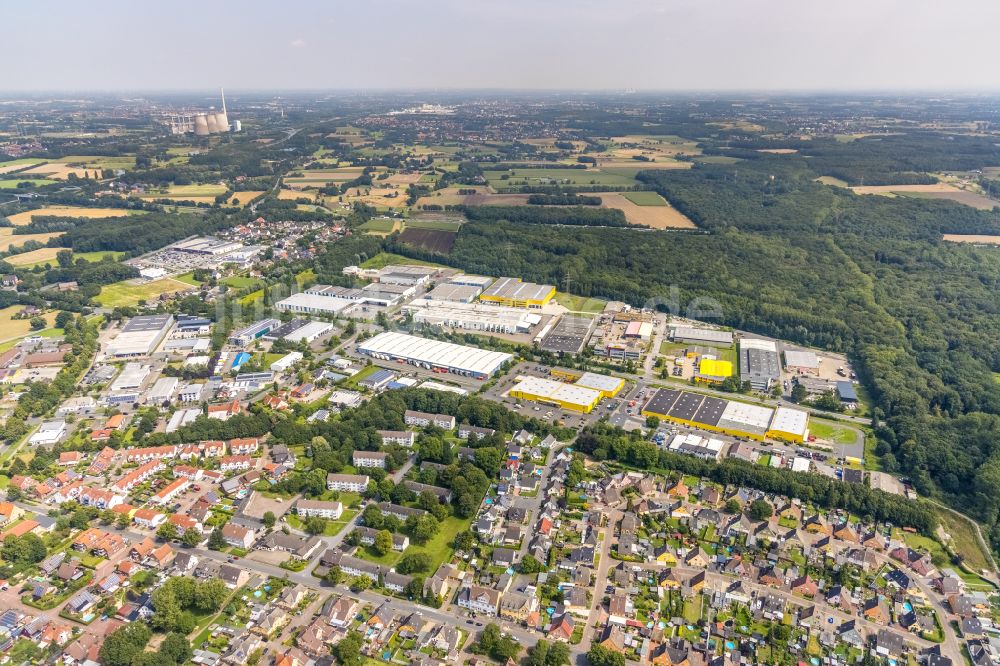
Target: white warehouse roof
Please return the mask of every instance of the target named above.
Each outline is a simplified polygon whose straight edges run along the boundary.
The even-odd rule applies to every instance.
[[[784,353],[786,367],[799,367],[813,369],[819,369],[819,357],[813,352],[809,351],[787,350]]]
[[[303,341],[309,342],[325,334],[333,329],[333,324],[326,322],[312,321],[304,326],[283,337],[286,341],[297,342]]]
[[[775,411],[769,430],[800,435],[804,438],[807,434],[808,420],[808,413],[803,410],[786,407],[778,407]]]
[[[608,393],[612,393],[618,390],[623,386],[624,380],[617,377],[591,372],[585,372],[574,384],[580,387],[594,389]]]
[[[758,431],[763,434],[767,430],[772,418],[773,410],[766,407],[734,401],[728,401],[719,422],[720,426],[727,422],[744,428],[749,431]]]
[[[688,326],[678,326],[673,329],[673,337],[682,339],[702,341],[728,345],[732,344],[733,336],[732,332],[719,330],[699,328]]]
[[[741,338],[740,343],[740,349],[754,349],[771,352],[777,352],[777,346],[774,341],[770,340],[751,338]]]
[[[275,307],[279,310],[285,310],[295,312],[308,312],[337,313],[358,302],[342,298],[303,293],[296,293],[276,303]]]
[[[363,353],[371,355],[383,355],[388,358],[399,358],[418,363],[423,363],[477,375],[492,375],[505,363],[513,358],[511,354],[486,350],[394,332],[384,332],[359,344],[358,349]]]
[[[601,396],[600,391],[590,388],[532,376],[528,376],[519,380],[511,389],[523,392],[530,395],[574,405],[592,405],[598,401]]]

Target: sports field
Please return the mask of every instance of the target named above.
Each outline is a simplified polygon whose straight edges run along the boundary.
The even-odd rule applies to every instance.
[[[55,216],[89,218],[100,218],[119,217],[136,214],[144,214],[145,211],[111,208],[97,208],[66,206],[48,206],[34,210],[18,213],[7,217],[14,226],[28,224],[35,216]]]
[[[142,301],[148,302],[156,299],[162,294],[172,293],[192,289],[192,285],[170,278],[163,278],[151,282],[136,284],[126,281],[103,286],[100,293],[95,299],[100,305],[107,307],[133,306]]]

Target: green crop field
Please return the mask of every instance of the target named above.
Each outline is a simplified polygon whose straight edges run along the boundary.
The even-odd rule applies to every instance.
[[[572,186],[604,185],[611,186],[633,186],[637,184],[633,178],[627,176],[595,170],[577,169],[555,169],[540,168],[534,169],[492,170],[482,172],[492,187],[497,188],[519,187],[523,185],[534,185],[557,184]]]
[[[243,276],[230,276],[219,281],[223,284],[238,289],[246,288],[258,284],[258,280],[254,278]]]
[[[107,307],[132,306],[138,304],[141,300],[149,302],[157,298],[162,294],[170,293],[190,289],[192,285],[168,277],[150,282],[141,284],[131,284],[127,282],[120,282],[103,286],[100,293],[95,299],[100,305]]]
[[[440,219],[430,219],[414,218],[405,221],[405,227],[410,228],[425,229],[447,231],[453,231],[457,232],[461,227],[461,221]]]
[[[124,256],[125,252],[115,251],[96,251],[92,252],[73,253],[72,260],[74,263],[81,259],[92,263],[101,261],[106,257],[110,257],[114,259],[118,259]],[[28,264],[21,264],[17,268],[28,269],[47,264],[54,266],[58,263],[54,259],[49,260],[42,260]]]
[[[29,182],[34,186],[38,187],[39,186],[49,185],[59,182],[54,180],[42,178],[37,179],[21,178],[20,179],[14,178],[15,179],[0,180],[0,189],[16,189],[19,183],[24,182]]]
[[[361,268],[379,269],[388,266],[408,264],[411,265],[417,265],[437,267],[443,267],[442,265],[429,262],[412,259],[399,255],[384,252],[376,255],[361,264]]]
[[[375,218],[369,220],[360,226],[359,230],[367,232],[386,233],[391,233],[395,227],[396,221],[391,219],[383,218]]]
[[[655,192],[649,191],[639,191],[637,192],[628,192],[624,194],[625,198],[639,206],[664,206],[668,205],[666,201],[662,196]]]

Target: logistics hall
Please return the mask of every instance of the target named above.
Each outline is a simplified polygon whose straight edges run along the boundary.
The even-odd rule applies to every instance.
[[[802,442],[808,437],[808,415],[805,411],[784,407],[775,409],[673,389],[658,389],[643,408],[641,413],[645,416],[655,416],[670,422],[686,425],[705,430],[719,432],[736,437],[742,437],[762,441],[767,438],[779,439],[792,442]]]
[[[425,368],[469,376],[479,379],[485,379],[497,373],[504,365],[513,359],[512,354],[486,350],[394,332],[384,332],[358,344],[358,351],[377,359],[393,361],[402,361]]]

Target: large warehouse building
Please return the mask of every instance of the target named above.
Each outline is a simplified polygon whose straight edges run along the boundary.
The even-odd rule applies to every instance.
[[[107,356],[121,358],[149,356],[165,338],[173,325],[175,319],[170,314],[137,316],[133,318],[124,326],[119,334],[107,347]]]
[[[300,313],[317,313],[336,314],[357,303],[356,301],[336,297],[315,295],[303,292],[292,295],[276,303],[275,307],[279,310]]]
[[[671,337],[674,341],[701,344],[705,343],[717,345],[731,346],[733,340],[733,332],[711,329],[698,328],[689,326],[676,326],[671,333]]]
[[[509,395],[514,398],[532,401],[554,406],[566,410],[584,413],[589,413],[596,407],[602,396],[601,392],[594,389],[547,379],[535,377],[526,377],[517,382],[510,390]]]
[[[541,308],[555,296],[555,287],[551,285],[541,285],[528,282],[522,282],[519,278],[505,277],[500,277],[480,295],[480,300],[490,304],[524,308]]]
[[[804,411],[783,407],[776,409],[673,389],[658,389],[642,409],[643,416],[655,416],[668,421],[738,437],[743,437],[760,441],[770,438],[802,443],[807,437],[808,414]]]
[[[403,309],[413,314],[414,323],[468,330],[508,334],[522,334],[527,333],[540,322],[541,318],[538,314],[531,313],[521,308],[511,308],[459,302],[444,302],[421,299],[416,299]]]
[[[742,338],[739,343],[740,355],[740,378],[742,382],[749,382],[753,390],[760,391],[768,391],[774,382],[780,379],[780,360],[775,342],[770,340],[746,338]]]
[[[615,398],[624,386],[624,379],[617,377],[590,372],[585,372],[574,382],[576,386],[592,389],[600,392],[602,398]]]
[[[378,359],[394,361],[400,360],[429,369],[438,369],[480,379],[485,379],[497,373],[503,365],[514,358],[511,354],[486,350],[394,332],[384,332],[357,345],[360,352]]]

